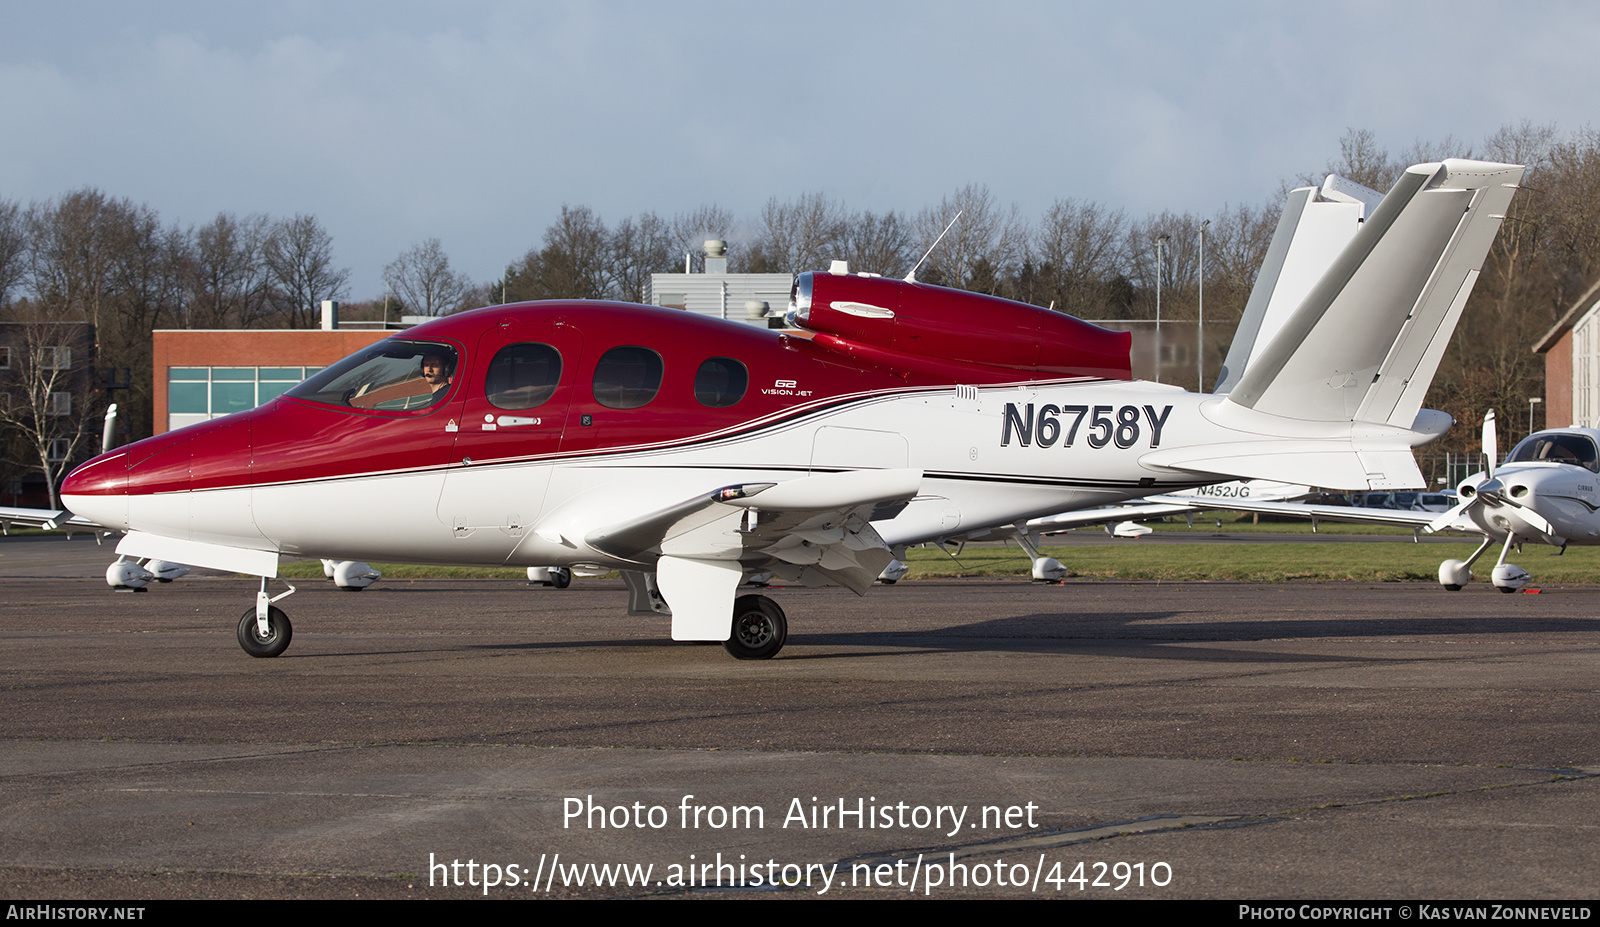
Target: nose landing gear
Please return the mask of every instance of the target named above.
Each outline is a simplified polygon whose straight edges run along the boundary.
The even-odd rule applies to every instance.
[[[263,658],[276,657],[286,650],[292,638],[292,626],[284,611],[272,605],[268,610],[266,631],[261,630],[254,608],[246,610],[239,621],[237,635],[241,647],[252,657]]]
[[[254,607],[245,611],[238,624],[237,635],[241,647],[252,657],[263,658],[276,657],[286,650],[292,638],[292,626],[285,612],[272,604],[296,592],[295,586],[286,583],[287,591],[274,597],[269,597],[267,591],[267,577],[262,576]]]
[[[1508,594],[1522,590],[1531,578],[1531,574],[1520,566],[1506,562],[1506,558],[1517,541],[1514,533],[1509,532],[1492,575],[1492,582],[1500,592]],[[1472,578],[1470,567],[1488,548],[1493,542],[1493,537],[1486,539],[1466,561],[1448,560],[1441,563],[1438,574],[1440,583],[1449,591],[1460,591]]]

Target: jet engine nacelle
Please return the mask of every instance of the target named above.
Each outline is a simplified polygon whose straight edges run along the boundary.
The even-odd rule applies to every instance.
[[[988,372],[1054,376],[1087,376],[1131,380],[1130,333],[1107,330],[1062,313],[992,296],[878,276],[809,272],[798,275],[791,294],[792,322],[816,334],[815,343],[883,366],[922,369],[938,364],[985,368]]]

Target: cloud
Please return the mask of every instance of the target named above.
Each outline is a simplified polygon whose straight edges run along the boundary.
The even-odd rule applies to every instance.
[[[1596,85],[1583,53],[1600,37],[1600,15],[1586,7],[1537,8],[1523,15],[1490,4],[1332,5],[1309,17],[1300,9],[1244,1],[1204,7],[1078,7],[1046,2],[999,3],[978,16],[969,4],[746,4],[727,9],[618,3],[278,4],[263,8],[175,3],[22,9],[0,48],[0,196],[43,199],[89,183],[155,207],[168,221],[205,222],[218,211],[319,214],[362,295],[377,290],[381,266],[414,242],[441,237],[459,268],[485,279],[534,244],[563,203],[589,205],[611,222],[649,209],[668,215],[714,201],[748,218],[768,199],[824,189],[853,208],[914,212],[959,186],[977,181],[1032,216],[1059,196],[1096,200],[1136,214],[1167,209],[1211,212],[1226,203],[1260,202],[1281,180],[1324,164],[1347,126],[1371,127],[1391,150],[1448,134],[1474,141],[1523,116],[1575,128],[1587,121]]]

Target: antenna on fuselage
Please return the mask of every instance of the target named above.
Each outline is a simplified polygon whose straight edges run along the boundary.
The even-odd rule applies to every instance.
[[[956,215],[947,225],[935,241],[908,273],[904,279],[907,282],[915,283],[915,272],[928,258],[943,238],[959,219],[964,211],[959,211]]]

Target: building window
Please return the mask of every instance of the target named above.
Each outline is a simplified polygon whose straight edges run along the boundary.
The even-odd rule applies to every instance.
[[[48,447],[48,459],[52,462],[62,462],[67,460],[70,452],[70,440],[65,438],[51,438]]]
[[[70,370],[72,365],[72,354],[70,346],[48,346],[43,348],[41,362],[42,370]]]
[[[168,431],[260,405],[278,397],[321,368],[312,367],[168,367]]]
[[[10,347],[6,346],[0,346],[0,369],[10,369],[11,351]]]
[[[70,416],[72,412],[72,396],[70,392],[59,391],[50,393],[47,405],[47,414],[51,416]]]

